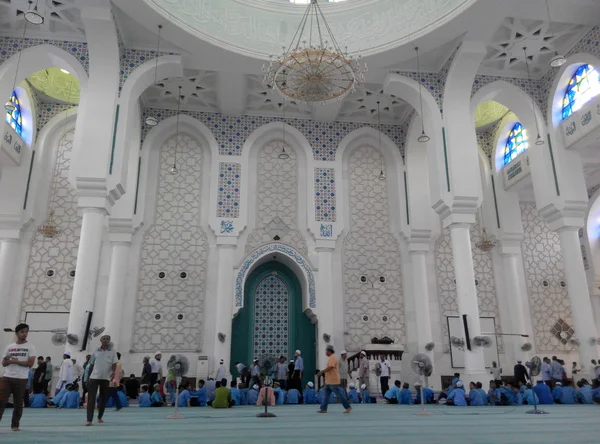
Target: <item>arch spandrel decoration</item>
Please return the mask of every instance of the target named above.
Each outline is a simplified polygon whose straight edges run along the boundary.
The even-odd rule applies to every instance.
[[[279,243],[273,243],[260,247],[245,258],[240,267],[237,274],[235,289],[235,307],[239,308],[243,307],[243,298],[244,284],[249,273],[253,266],[263,257],[268,254],[275,253],[280,253],[285,255],[289,258],[294,261],[297,266],[301,269],[307,284],[308,298],[308,305],[310,309],[316,308],[316,303],[315,280],[311,265],[303,256],[294,249],[286,245]]]

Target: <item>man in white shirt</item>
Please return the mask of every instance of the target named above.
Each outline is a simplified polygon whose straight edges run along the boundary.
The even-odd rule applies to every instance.
[[[109,385],[109,381],[113,378],[117,365],[118,359],[117,352],[114,350],[113,345],[110,341],[111,337],[108,333],[104,333],[100,338],[101,346],[94,351],[90,360],[91,371],[88,383],[87,426],[91,426],[93,420],[96,403],[96,396],[99,389],[100,395],[98,409],[98,423],[103,423],[103,416],[108,395]]]
[[[227,370],[224,364],[224,360],[222,358],[220,361],[220,364],[217,370],[216,377],[216,381],[221,381],[222,379],[226,379],[227,374]]]
[[[23,411],[24,399],[30,368],[34,365],[36,358],[36,351],[34,346],[26,341],[30,327],[26,324],[19,324],[15,329],[15,333],[17,341],[7,346],[4,351],[2,361],[2,365],[5,369],[3,377],[0,380],[0,421],[4,412],[5,406],[11,394],[13,395],[13,402],[14,406],[11,424],[12,431],[20,431],[20,421]]]
[[[84,374],[84,370],[82,366],[76,362],[76,359],[72,359],[73,366],[72,369],[72,376],[73,382],[79,382],[82,378]]]
[[[71,384],[73,381],[73,361],[71,360],[71,356],[69,352],[65,352],[63,355],[63,361],[61,364],[59,371],[59,376],[58,381],[56,386],[56,390],[55,394],[59,394],[57,393],[68,384]]]
[[[151,380],[150,387],[154,387],[155,382],[161,384],[162,376],[162,365],[161,360],[162,354],[159,350],[155,354],[154,358],[150,360],[151,372]]]
[[[365,351],[361,351],[360,355],[359,368],[359,383],[362,387],[363,384],[366,385],[366,389],[368,390],[369,384],[369,362]]]
[[[382,354],[380,357],[380,361],[379,365],[380,369],[380,374],[381,392],[383,396],[389,389],[389,381],[391,370],[390,364]]]

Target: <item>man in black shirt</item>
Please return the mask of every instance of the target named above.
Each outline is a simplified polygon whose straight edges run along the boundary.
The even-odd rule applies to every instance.
[[[518,360],[516,365],[514,367],[514,376],[517,386],[519,382],[526,384],[529,379],[528,371],[527,370],[525,366],[523,365],[521,360]]]

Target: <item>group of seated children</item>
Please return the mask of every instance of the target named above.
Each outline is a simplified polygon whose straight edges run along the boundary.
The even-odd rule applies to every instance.
[[[34,394],[30,396],[30,408],[46,408],[46,407],[62,409],[75,409],[87,407],[87,392],[83,401],[79,389],[78,383],[69,383],[64,386],[56,395],[49,399],[46,396],[38,387],[34,388]],[[109,392],[108,398],[105,407],[110,408],[116,406],[115,398],[118,398],[120,405],[118,409],[128,406],[128,399],[125,393],[125,388],[122,384],[115,392]],[[98,396],[97,403],[101,402]]]
[[[408,382],[401,385],[401,381],[396,380],[391,388],[386,391],[384,398],[388,404],[394,404],[408,405],[417,404],[421,404],[421,393],[423,393],[423,399],[426,404],[430,404],[434,403],[434,392],[429,388],[421,386],[421,383],[417,382],[413,385],[416,391],[416,398],[414,398]]]

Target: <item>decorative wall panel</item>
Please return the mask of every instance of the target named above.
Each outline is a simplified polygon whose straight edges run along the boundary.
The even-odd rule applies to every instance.
[[[204,155],[198,142],[185,134],[180,134],[177,148],[177,137],[172,137],[161,147],[158,186],[154,222],[145,233],[142,247],[137,295],[135,326],[133,334],[133,347],[136,351],[173,350],[200,351],[202,346],[203,313],[205,293],[206,271],[206,261],[208,249],[206,234],[200,224],[200,212],[205,209],[201,204],[201,190]],[[171,175],[167,167],[173,164],[176,148],[179,174]]]
[[[229,163],[221,162],[219,165],[218,192],[217,203],[217,217],[238,218],[239,214],[241,181],[241,164],[235,163]]]
[[[280,242],[291,246],[306,257],[308,252],[305,238],[298,229],[298,161],[296,152],[292,147],[277,140],[268,143],[261,149],[257,161],[256,218],[255,229],[250,233],[246,245],[246,253],[250,253],[261,245],[273,242]],[[280,159],[279,155],[284,147],[289,159]]]
[[[71,187],[68,178],[69,170],[71,165],[73,150],[73,131],[69,131],[59,142],[58,151],[51,188],[49,207],[53,209],[55,221],[61,233],[53,239],[48,239],[37,233],[33,236],[21,309],[21,320],[27,311],[60,312],[69,311],[72,293],[81,225],[81,217],[77,207],[77,191]]]
[[[254,348],[252,356],[262,362],[268,361],[274,364],[282,356],[288,356],[289,328],[289,291],[287,285],[278,276],[268,276],[258,285],[254,297],[254,321],[255,325],[253,342]]]
[[[335,222],[337,213],[336,204],[335,170],[332,168],[315,168],[314,171],[315,208],[315,216],[317,221]]]
[[[524,231],[523,251],[529,294],[530,308],[533,321],[537,351],[542,353],[566,352],[574,349],[572,345],[566,344],[557,337],[553,328],[557,323],[573,325],[569,298],[566,284],[563,261],[560,247],[558,234],[550,230],[546,223],[540,216],[534,204],[521,204],[521,208]]]
[[[82,65],[87,72],[89,69],[89,59],[87,43],[86,42],[64,41],[44,39],[26,38],[22,48],[27,48],[47,44],[60,48],[75,57]],[[18,52],[21,46],[21,38],[9,37],[0,37],[0,62],[3,62]]]
[[[381,162],[379,150],[366,146],[357,149],[350,155],[348,168],[350,189],[350,231],[344,238],[343,267],[345,316],[345,348],[349,350],[359,350],[371,341],[373,337],[389,336],[398,344],[403,344],[405,340],[405,329],[400,247],[398,241],[390,231],[390,221],[386,182],[378,179]],[[362,283],[361,276],[364,276],[366,281]]]

